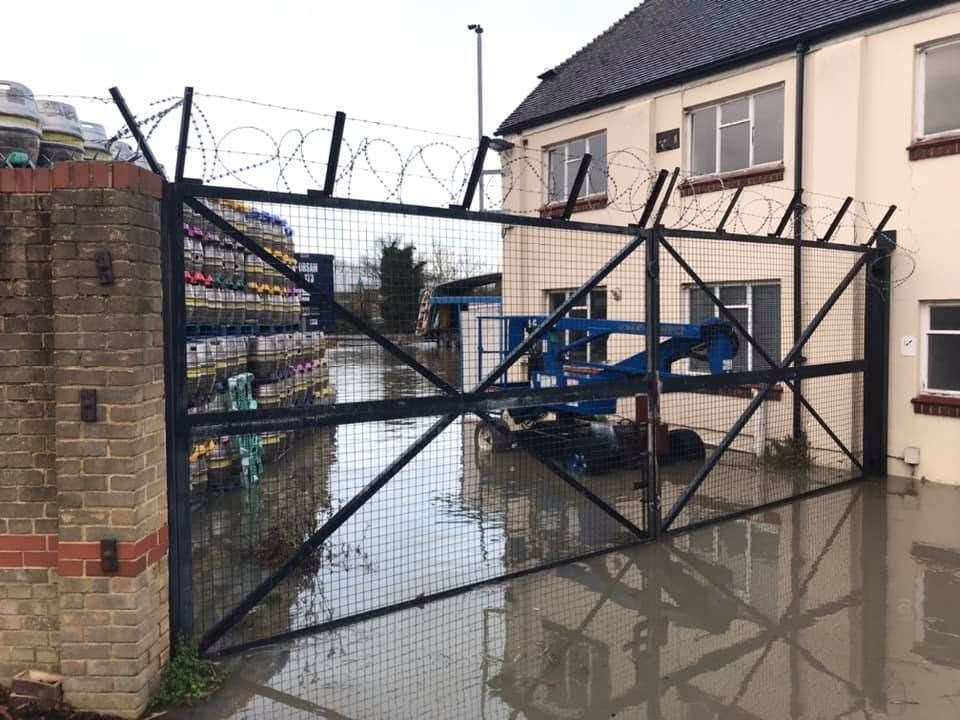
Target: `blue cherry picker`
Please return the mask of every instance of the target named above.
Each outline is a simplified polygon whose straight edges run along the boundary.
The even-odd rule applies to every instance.
[[[478,459],[519,446],[530,447],[574,475],[593,475],[641,465],[645,459],[649,426],[644,395],[637,399],[636,420],[617,416],[617,399],[592,399],[503,411],[494,424],[478,423],[475,439]],[[645,350],[613,363],[587,361],[587,348],[615,335],[646,336],[646,322],[567,317],[558,321],[545,338],[532,346],[526,357],[527,379],[522,382],[502,381],[491,389],[563,387],[608,382],[647,375],[647,354]],[[675,363],[694,358],[706,363],[712,375],[731,372],[740,341],[732,325],[716,318],[700,324],[662,324],[660,328],[659,369],[662,376],[672,374]],[[670,430],[663,424],[656,428],[662,460],[691,460],[705,457],[704,443],[693,430],[683,428]],[[502,357],[522,343],[525,337],[546,319],[542,316],[500,316],[480,319],[501,322]],[[481,341],[479,349],[481,362],[485,353]]]

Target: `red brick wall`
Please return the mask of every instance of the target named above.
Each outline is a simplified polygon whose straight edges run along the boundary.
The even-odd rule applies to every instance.
[[[0,483],[0,680],[28,667],[63,673],[66,698],[79,707],[131,716],[142,712],[168,653],[165,468],[159,214],[161,179],[127,163],[64,163],[50,170],[0,170]],[[118,540],[120,571],[105,573],[100,562],[100,539]],[[97,390],[98,421],[81,421],[79,398],[83,388]],[[110,251],[115,281],[107,286],[98,282],[94,256],[100,250]]]

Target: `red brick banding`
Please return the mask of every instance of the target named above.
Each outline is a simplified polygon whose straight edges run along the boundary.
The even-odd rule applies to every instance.
[[[576,213],[588,211],[605,209],[608,205],[608,199],[606,195],[596,195],[579,198],[575,203],[572,212]],[[541,218],[561,218],[564,213],[566,205],[566,201],[557,201],[548,204],[542,207],[539,212]]]
[[[960,134],[945,137],[927,140],[918,141],[907,147],[909,155],[909,159],[913,161],[960,154]]]
[[[684,197],[696,194],[701,194],[761,184],[780,182],[784,179],[784,170],[783,165],[775,168],[768,168],[751,169],[723,174],[718,176],[710,176],[698,179],[689,179],[683,182],[679,188],[680,195]]]
[[[960,418],[960,397],[952,397],[929,395],[921,395],[911,400],[915,414],[919,414],[944,417]]]
[[[98,577],[107,576],[134,577],[164,557],[168,551],[169,537],[167,525],[150,533],[137,542],[118,542],[119,570],[114,573],[105,573],[100,566],[100,542],[69,542],[59,543],[57,535],[0,535],[0,568],[57,568],[57,574],[61,577]]]
[[[72,189],[119,189],[135,191],[159,200],[162,195],[162,179],[149,171],[127,162],[78,162],[57,163],[53,168],[25,169],[0,169],[0,193],[46,193],[57,190]]]

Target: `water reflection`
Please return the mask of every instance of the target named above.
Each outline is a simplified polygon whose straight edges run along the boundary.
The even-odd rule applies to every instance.
[[[267,649],[238,659],[236,672],[224,690],[195,716],[221,718],[680,718],[684,720],[731,718],[955,718],[960,716],[960,529],[954,521],[960,511],[960,490],[933,486],[914,488],[893,482],[887,487],[871,484],[681,536],[670,542],[606,554],[339,630]],[[476,512],[488,510],[474,497],[466,505]],[[504,499],[487,495],[496,508]]]

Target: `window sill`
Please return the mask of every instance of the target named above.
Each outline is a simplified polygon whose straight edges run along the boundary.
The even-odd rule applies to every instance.
[[[732,189],[760,184],[779,182],[784,179],[784,165],[770,165],[717,175],[703,176],[686,180],[680,187],[679,191],[681,196],[685,197],[690,195],[714,192],[726,189]]]
[[[950,135],[923,140],[919,140],[907,147],[910,161],[915,161],[951,155],[960,154],[960,133],[955,133]]]
[[[608,200],[606,194],[601,195],[593,195],[580,198],[574,203],[573,213],[604,209],[608,206]],[[540,208],[539,213],[541,218],[549,218],[553,219],[562,217],[566,206],[566,201],[554,201]]]
[[[960,396],[955,397],[925,394],[921,394],[911,400],[915,414],[919,414],[946,417],[960,418]]]

